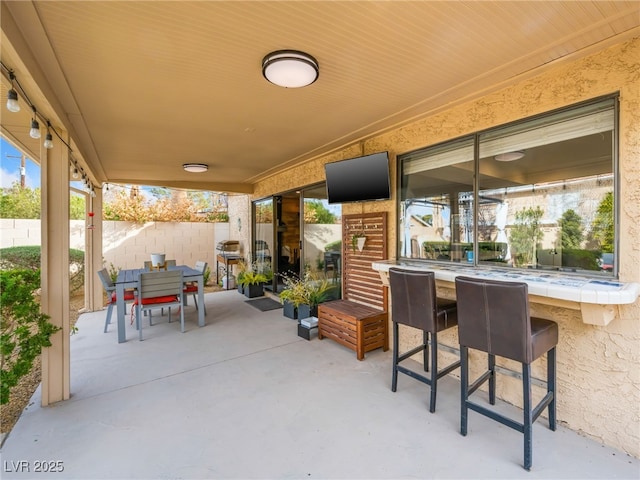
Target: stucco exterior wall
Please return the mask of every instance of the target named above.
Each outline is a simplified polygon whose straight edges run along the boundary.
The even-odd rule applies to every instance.
[[[640,282],[640,37],[576,60],[558,62],[525,79],[470,101],[453,106],[411,123],[383,133],[341,150],[282,172],[258,183],[254,191],[254,199],[324,181],[324,163],[387,150],[391,159],[392,197],[396,195],[396,157],[401,154],[495,126],[616,92],[620,94],[619,145],[620,197],[619,246],[621,253],[619,279],[626,282]],[[560,342],[558,348],[558,420],[569,428],[599,440],[606,445],[621,449],[640,458],[640,300],[633,304],[620,306],[617,317],[605,327],[583,324],[579,310],[532,303],[532,314],[558,321],[560,329]],[[397,241],[397,212],[395,200],[344,205],[343,214],[377,211],[387,211],[389,215],[389,258],[395,258]],[[515,379],[503,379],[501,375],[498,383],[500,396],[515,404],[520,405],[520,386]],[[544,361],[534,364],[534,377],[546,378]],[[457,346],[457,332],[450,332],[441,339],[446,343]],[[473,362],[484,361],[476,355]],[[442,292],[451,296],[455,292]]]

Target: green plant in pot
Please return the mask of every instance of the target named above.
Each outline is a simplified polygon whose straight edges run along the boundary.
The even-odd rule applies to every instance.
[[[338,287],[326,278],[320,278],[309,273],[308,272],[305,276],[306,301],[298,307],[299,318],[305,318],[318,315],[317,310],[319,304],[324,302],[331,298],[331,292]]]
[[[296,275],[282,274],[283,282],[285,287],[279,294],[279,298],[284,307],[283,312],[286,317],[294,319],[298,319],[298,307],[307,301],[307,292],[305,282]]]
[[[352,235],[351,240],[352,247],[354,254],[358,251],[362,251],[366,238],[365,234],[362,232],[357,232]]]
[[[252,298],[264,295],[263,285],[268,280],[265,274],[256,272],[251,270],[247,270],[243,275],[241,281],[244,289],[244,293],[248,298]]]
[[[244,294],[244,284],[243,279],[245,274],[247,270],[247,266],[244,260],[239,260],[236,266],[236,276],[237,288],[239,293]]]

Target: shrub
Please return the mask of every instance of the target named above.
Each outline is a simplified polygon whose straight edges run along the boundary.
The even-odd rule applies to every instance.
[[[600,266],[598,262],[600,255],[600,251],[596,251],[579,249],[562,249],[562,265],[566,267],[575,267],[580,269],[593,270],[600,270]]]
[[[5,404],[9,402],[11,389],[17,385],[20,378],[29,373],[33,366],[34,361],[40,354],[43,347],[51,346],[50,337],[60,329],[47,321],[50,317],[40,312],[40,306],[33,292],[40,287],[40,270],[18,269],[15,270],[0,271],[0,284],[1,296],[0,311],[2,315],[0,321],[0,350],[2,367],[0,373],[0,404]]]
[[[342,241],[340,240],[336,240],[338,241],[335,241],[325,245],[324,250],[328,252],[333,251],[335,251],[340,252],[342,248]]]
[[[0,249],[0,270],[24,269],[35,271],[40,270],[41,266],[41,246],[17,246]],[[70,290],[73,292],[83,287],[84,283],[84,251],[76,249],[69,249],[69,256],[70,282]]]

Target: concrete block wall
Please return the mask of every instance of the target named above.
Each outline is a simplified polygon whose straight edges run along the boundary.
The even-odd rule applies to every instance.
[[[165,253],[167,259],[175,259],[178,264],[194,265],[197,260],[207,261],[213,272],[215,268],[216,246],[217,242],[229,239],[229,223],[154,222],[139,224],[131,222],[105,221],[103,225],[103,261],[106,268],[112,264],[117,268],[141,268],[146,260],[151,260],[151,253]],[[41,245],[41,224],[39,219],[0,219],[1,248],[16,246]],[[84,220],[72,220],[70,224],[70,248],[85,250],[86,225]]]

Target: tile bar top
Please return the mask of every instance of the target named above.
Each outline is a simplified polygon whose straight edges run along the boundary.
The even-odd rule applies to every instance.
[[[583,304],[615,305],[635,303],[640,294],[640,284],[631,282],[625,283],[610,279],[596,279],[592,277],[563,275],[559,273],[544,271],[535,272],[521,271],[508,272],[502,269],[488,267],[484,268],[467,267],[455,265],[445,265],[405,260],[389,260],[372,263],[372,269],[386,273],[391,267],[434,271],[436,279],[453,283],[456,276],[462,275],[472,277],[506,281],[524,282],[528,284],[529,294],[562,300],[577,302]]]

